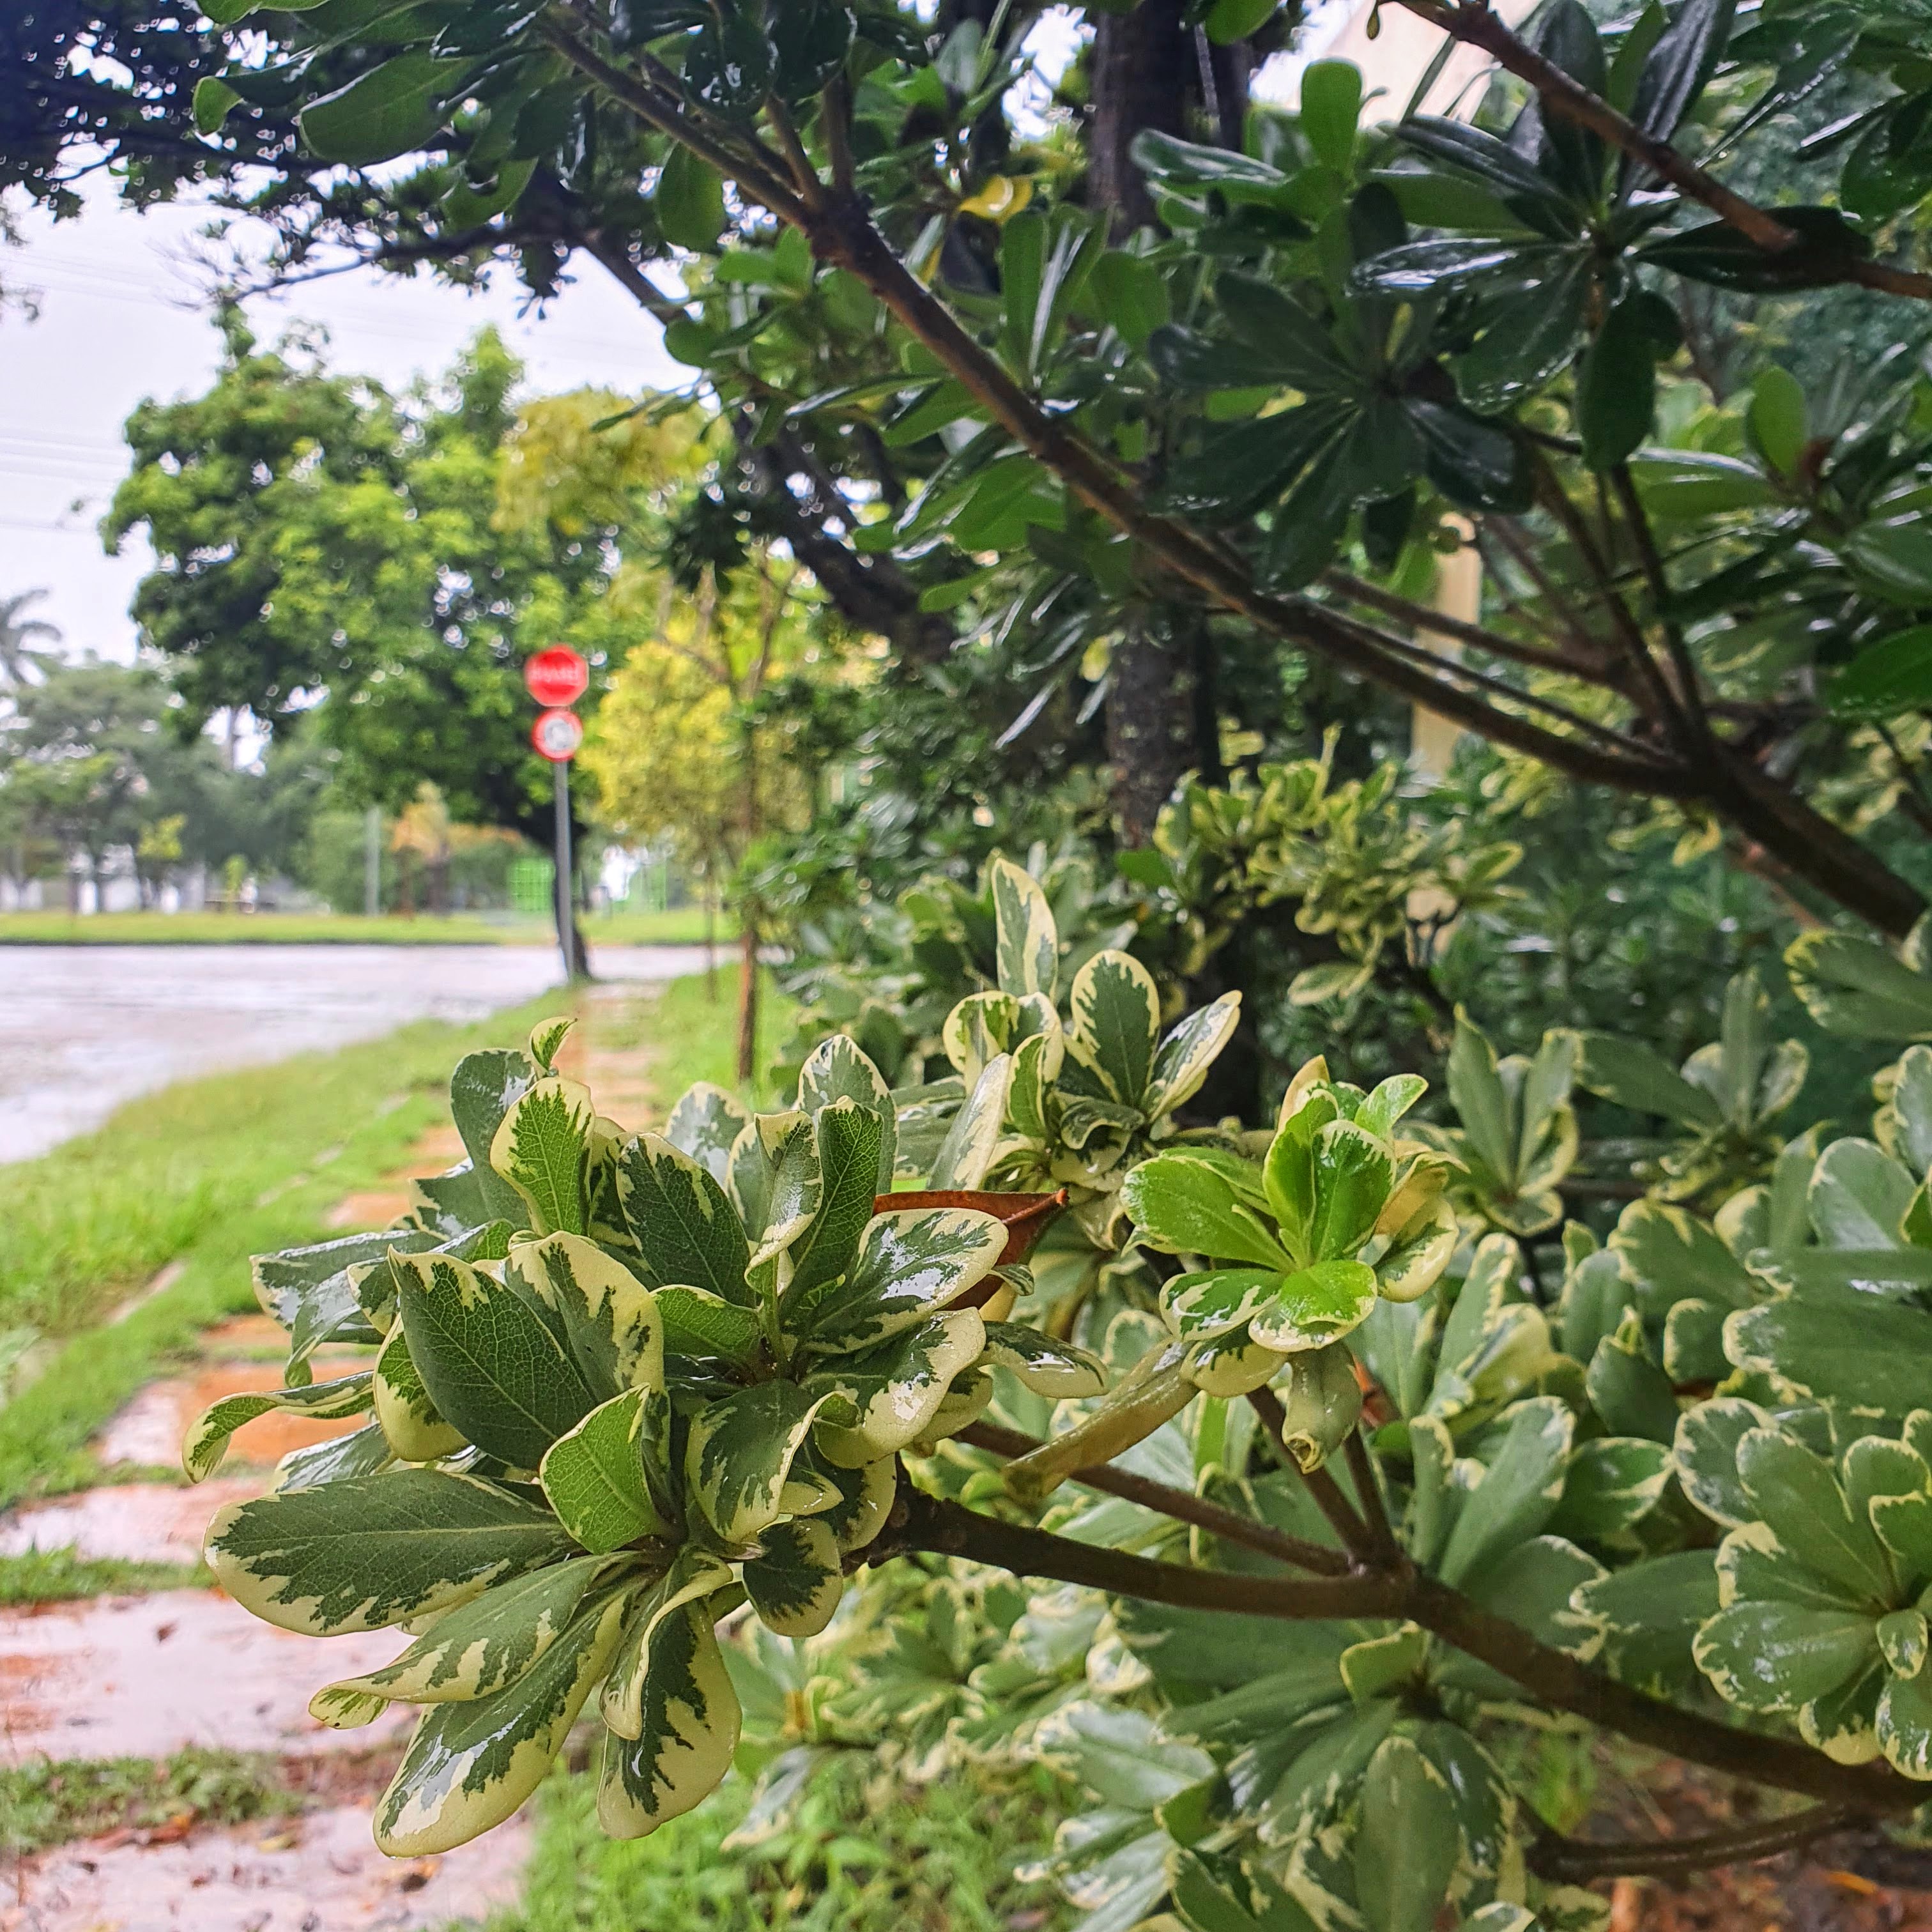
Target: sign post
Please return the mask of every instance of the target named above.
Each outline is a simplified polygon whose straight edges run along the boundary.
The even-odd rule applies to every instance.
[[[532,742],[537,752],[551,764],[554,777],[556,904],[560,943],[566,977],[573,981],[583,976],[584,962],[578,958],[575,940],[568,770],[584,737],[583,722],[570,708],[588,687],[589,669],[584,658],[565,646],[554,646],[536,654],[526,664],[526,683],[532,696],[545,707],[532,725]]]

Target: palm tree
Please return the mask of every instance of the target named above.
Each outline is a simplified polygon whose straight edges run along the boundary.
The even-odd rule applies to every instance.
[[[19,688],[40,678],[52,653],[34,648],[29,640],[39,636],[56,642],[62,636],[58,627],[46,620],[23,615],[27,606],[46,596],[44,590],[34,590],[0,599],[0,688]]]

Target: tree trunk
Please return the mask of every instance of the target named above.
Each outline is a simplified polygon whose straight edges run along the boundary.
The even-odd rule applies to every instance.
[[[1204,32],[1185,25],[1182,0],[1144,0],[1130,13],[1099,20],[1091,58],[1094,116],[1089,133],[1088,202],[1108,212],[1117,240],[1156,221],[1154,203],[1131,152],[1135,139],[1145,129],[1238,148],[1247,106],[1252,52],[1244,46],[1215,50]],[[1125,847],[1144,846],[1178,778],[1192,768],[1214,779],[1220,776],[1214,687],[1214,644],[1204,614],[1195,605],[1148,611],[1115,648],[1106,715],[1117,832]]]
[[[759,958],[760,942],[758,923],[749,906],[741,908],[740,965],[737,1030],[736,1076],[741,1086],[748,1088],[758,1072],[757,1044],[759,1007]]]

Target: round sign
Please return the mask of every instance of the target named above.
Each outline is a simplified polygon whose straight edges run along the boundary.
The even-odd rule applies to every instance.
[[[561,709],[548,709],[540,713],[532,728],[532,742],[539,754],[554,763],[568,762],[580,746],[584,734],[584,724],[574,712]]]
[[[525,676],[526,687],[538,703],[546,706],[556,707],[572,704],[584,693],[589,682],[589,669],[584,658],[567,647],[557,645],[538,652],[526,663]]]

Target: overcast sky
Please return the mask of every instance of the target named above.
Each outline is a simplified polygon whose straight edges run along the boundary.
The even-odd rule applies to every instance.
[[[128,602],[150,558],[144,544],[131,538],[118,558],[106,555],[96,526],[128,460],[120,433],[124,418],[146,398],[170,399],[205,389],[218,363],[218,338],[198,299],[200,278],[186,258],[207,211],[178,206],[136,216],[100,196],[78,220],[54,225],[36,213],[21,217],[25,247],[0,253],[0,281],[38,292],[38,319],[29,321],[10,308],[0,316],[0,598],[38,587],[48,594],[34,610],[62,628],[66,650],[128,659],[136,644]],[[680,384],[689,376],[662,353],[658,328],[598,267],[584,262],[578,280],[541,316],[518,317],[520,290],[508,277],[473,296],[430,282],[357,272],[250,304],[257,334],[272,339],[299,319],[328,328],[334,365],[396,386],[445,367],[477,328],[494,322],[529,366],[528,388],[545,394],[590,384],[625,390]]]
[[[130,658],[136,640],[127,610],[136,582],[152,561],[144,542],[131,537],[118,557],[105,554],[97,526],[128,460],[121,426],[143,398],[172,399],[203,391],[218,364],[218,341],[200,296],[206,278],[190,262],[196,231],[210,218],[207,209],[183,205],[136,215],[118,206],[103,184],[80,220],[56,225],[35,211],[20,215],[25,247],[0,251],[0,283],[38,292],[38,319],[0,311],[0,598],[38,588],[47,594],[34,612],[60,626],[66,651]],[[519,317],[520,288],[500,271],[490,290],[469,296],[420,276],[411,281],[362,271],[249,304],[257,336],[270,340],[298,320],[326,327],[333,366],[400,388],[415,375],[444,369],[476,329],[493,321],[527,364],[526,390],[548,394],[591,384],[625,391],[683,385],[690,374],[662,353],[658,328],[596,265],[580,259],[577,280],[542,314]],[[1292,100],[1300,64],[1341,28],[1364,0],[1318,0],[1293,60],[1279,56],[1262,92]],[[1047,80],[1057,79],[1075,50],[1071,23],[1056,10],[1037,26],[1028,44]]]

